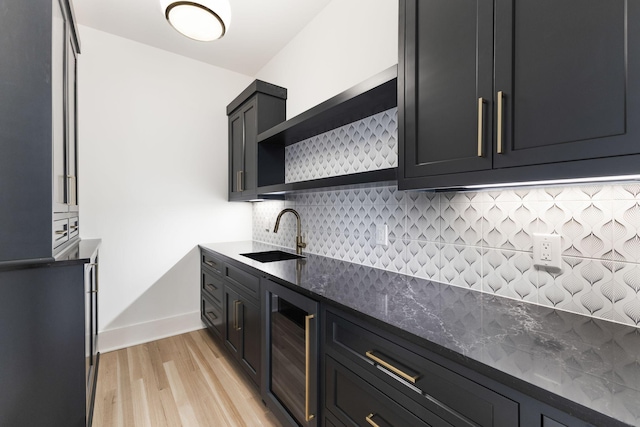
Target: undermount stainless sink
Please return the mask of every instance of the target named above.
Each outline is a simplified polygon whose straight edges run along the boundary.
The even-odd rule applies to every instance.
[[[239,254],[241,255],[263,263],[270,262],[288,260],[294,259],[305,258],[302,256],[277,250],[272,251],[258,252],[251,253]]]

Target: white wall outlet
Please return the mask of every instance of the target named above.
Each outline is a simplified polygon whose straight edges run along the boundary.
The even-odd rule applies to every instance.
[[[388,246],[388,228],[387,224],[376,224],[376,245]]]
[[[533,249],[534,265],[552,268],[560,269],[562,268],[561,247],[561,236],[554,234],[537,234],[533,233]]]

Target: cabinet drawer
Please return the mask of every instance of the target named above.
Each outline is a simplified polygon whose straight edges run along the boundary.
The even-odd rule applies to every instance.
[[[219,274],[223,274],[224,264],[219,260],[206,253],[202,253],[201,259],[202,265],[210,269],[214,272]]]
[[[69,224],[68,219],[62,219],[53,221],[53,233],[52,237],[53,241],[53,247],[55,248],[68,241],[69,239]]]
[[[76,216],[69,219],[69,236],[70,238],[74,238],[79,235],[79,217]]]
[[[259,298],[259,278],[237,268],[227,265],[225,268],[225,277],[238,288],[240,292],[253,299],[258,300]]]
[[[395,342],[370,329],[363,327],[327,311],[326,328],[327,334],[326,345],[328,350],[335,353],[337,358],[344,357],[389,385],[401,391],[413,399],[446,419],[451,419],[454,424],[488,427],[513,427],[518,425],[518,404],[467,378],[431,360],[422,354],[417,354],[400,345],[401,341]],[[468,420],[472,422],[466,422],[455,420]]]
[[[220,276],[210,273],[205,270],[202,270],[201,275],[201,291],[209,296],[218,306],[222,306],[223,294],[223,282]]]
[[[217,305],[211,302],[208,297],[204,296],[201,299],[201,317],[203,320],[209,327],[213,327],[218,334],[221,334],[223,329],[223,322],[222,309]]]
[[[328,356],[326,362],[326,408],[343,423],[347,425],[393,426],[398,427],[404,426],[421,427],[452,427],[452,425],[423,409],[419,417],[395,401],[342,365]]]

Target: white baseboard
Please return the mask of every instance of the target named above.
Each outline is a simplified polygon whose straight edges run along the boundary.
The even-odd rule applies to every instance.
[[[176,335],[204,328],[199,311],[193,312],[175,316],[108,330],[100,331],[98,335],[98,351],[103,352],[108,352]]]

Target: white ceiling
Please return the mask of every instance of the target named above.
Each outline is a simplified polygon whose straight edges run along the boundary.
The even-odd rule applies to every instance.
[[[252,77],[325,7],[332,0],[230,0],[232,15],[230,28],[222,39],[211,42],[199,42],[188,39],[177,32],[167,23],[159,5],[159,0],[73,0],[75,15],[79,24],[90,27],[244,74]]]

